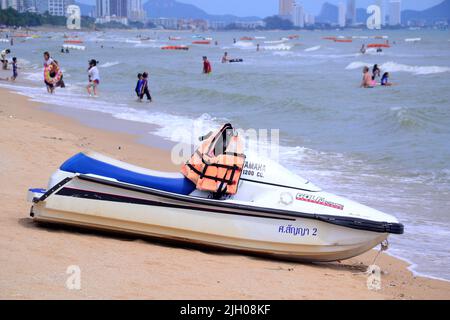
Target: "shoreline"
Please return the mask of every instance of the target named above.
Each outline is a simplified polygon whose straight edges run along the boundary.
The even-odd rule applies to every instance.
[[[383,253],[376,262],[382,268],[382,289],[378,291],[369,291],[366,286],[367,276],[363,273],[378,252],[373,250],[361,256],[338,263],[318,264],[302,264],[295,262],[285,262],[236,254],[163,244],[159,242],[135,237],[123,239],[119,237],[57,227],[48,228],[35,225],[28,216],[30,204],[25,201],[27,187],[45,187],[49,176],[64,160],[76,153],[86,150],[94,150],[134,164],[158,170],[171,171],[180,169],[171,163],[169,152],[138,142],[138,135],[108,131],[87,126],[75,119],[51,112],[45,105],[30,101],[24,96],[13,93],[8,89],[0,88],[0,123],[4,139],[0,142],[0,165],[5,169],[0,172],[0,199],[5,206],[0,215],[0,261],[4,267],[0,272],[0,297],[12,299],[90,299],[131,299],[307,299],[414,299],[450,299],[450,282],[412,275],[407,262]],[[73,264],[80,265],[84,273],[82,290],[74,292],[65,288],[66,267]]]

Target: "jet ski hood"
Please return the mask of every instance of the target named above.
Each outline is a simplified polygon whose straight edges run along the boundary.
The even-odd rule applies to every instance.
[[[322,190],[316,186],[311,182],[296,175],[276,162],[268,158],[262,158],[248,153],[244,165],[241,180],[246,181],[251,181],[274,186],[286,187],[314,192],[318,192]]]

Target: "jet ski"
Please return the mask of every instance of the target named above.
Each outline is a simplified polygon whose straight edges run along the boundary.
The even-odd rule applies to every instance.
[[[234,188],[221,192],[206,190],[215,185],[204,181],[207,177],[214,179],[208,172],[221,172],[212,167],[199,171],[189,163],[183,173],[168,173],[155,171],[129,164],[94,152],[80,153],[67,160],[51,177],[47,189],[29,189],[28,199],[33,203],[30,214],[34,221],[69,225],[173,240],[260,255],[272,256],[285,259],[318,262],[344,260],[361,254],[384,242],[390,234],[402,234],[404,228],[395,217],[338,196],[325,192],[310,182],[294,174],[276,162],[253,155],[240,155],[236,150],[225,152],[237,161],[239,165],[225,166],[201,157],[202,164],[207,163],[229,172],[227,168],[233,168],[231,180],[227,178],[215,180],[223,188],[224,182],[235,183]],[[210,137],[208,143],[215,142]]]

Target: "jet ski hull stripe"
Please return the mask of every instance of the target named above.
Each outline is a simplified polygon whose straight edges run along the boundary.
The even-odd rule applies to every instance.
[[[319,191],[314,191],[307,189],[305,189],[294,187],[283,185],[282,185],[271,183],[260,181],[258,181],[242,178],[242,176],[240,180],[254,183],[268,185],[277,187],[281,187],[285,188],[298,190],[302,191],[313,192],[317,192]]]
[[[190,206],[173,204],[129,197],[112,194],[103,193],[90,191],[71,188],[65,187],[55,194],[59,196],[64,196],[103,201],[115,202],[122,203],[128,203],[142,205],[156,206],[161,207],[165,207],[188,210],[198,210],[217,213],[235,215],[248,216],[260,218],[280,220],[291,221],[295,221],[295,218],[277,217],[260,215],[241,213],[223,210],[214,209],[210,208],[194,207]]]

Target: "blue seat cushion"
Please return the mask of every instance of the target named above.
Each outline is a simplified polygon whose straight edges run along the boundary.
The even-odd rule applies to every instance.
[[[116,179],[118,181],[135,185],[161,190],[178,194],[187,195],[191,193],[195,190],[195,186],[192,182],[181,175],[179,178],[154,176],[140,173],[125,169],[96,159],[90,157],[82,152],[65,161],[60,168],[60,170],[73,173],[90,174]]]

